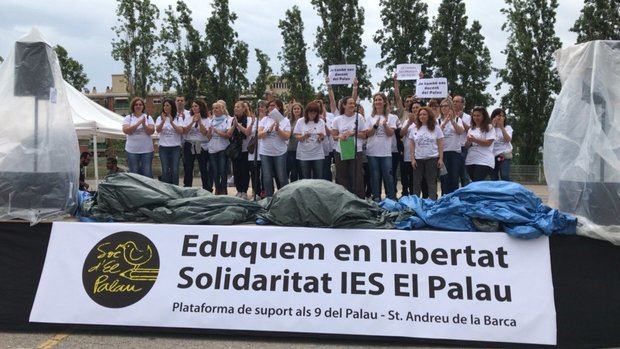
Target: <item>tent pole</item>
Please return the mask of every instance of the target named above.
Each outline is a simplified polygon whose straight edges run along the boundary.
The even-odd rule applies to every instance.
[[[94,165],[95,165],[94,169],[95,179],[97,187],[98,187],[99,182],[98,163],[98,156],[97,141],[97,137],[96,133],[94,134],[93,135],[93,140],[94,160]]]

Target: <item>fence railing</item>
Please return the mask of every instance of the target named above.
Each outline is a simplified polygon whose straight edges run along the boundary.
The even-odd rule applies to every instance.
[[[511,165],[510,176],[511,180],[523,184],[539,184],[543,185],[547,183],[544,174],[543,165]]]

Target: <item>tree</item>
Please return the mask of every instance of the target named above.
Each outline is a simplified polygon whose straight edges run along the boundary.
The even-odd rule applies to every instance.
[[[1,55],[0,57],[0,62],[1,64],[4,60],[4,59]]]
[[[554,95],[559,92],[560,84],[557,72],[553,67],[553,53],[562,46],[560,40],[556,35],[554,27],[556,19],[557,0],[542,0],[538,1],[518,0],[506,0],[507,7],[500,11],[508,17],[506,21],[501,28],[509,34],[506,49],[502,51],[506,56],[506,66],[498,72],[499,83],[495,88],[500,89],[502,84],[508,85],[508,93],[502,97],[501,104],[510,116],[513,126],[516,131],[513,141],[516,149],[515,156],[518,163],[527,164],[537,164],[541,159],[541,149],[543,142],[543,135],[554,104]]]
[[[465,5],[461,0],[443,0],[440,5],[438,11],[438,15],[435,19],[431,30],[431,37],[429,42],[430,50],[430,62],[431,70],[434,76],[447,78],[450,91],[457,94],[463,94],[458,76],[462,73],[461,56],[466,49],[463,36],[467,29],[467,19]]]
[[[461,95],[466,97],[466,111],[477,105],[488,106],[494,102],[492,96],[484,91],[489,84],[488,79],[492,71],[490,53],[484,42],[484,38],[481,34],[481,24],[475,20],[469,28],[467,24],[468,20],[465,5],[461,0],[443,0],[440,5],[438,15],[434,20],[430,42],[429,41],[431,69],[434,76],[447,78],[450,92],[454,95]]]
[[[162,73],[160,79],[164,91],[168,91],[173,86],[177,92],[188,100],[192,100],[197,97],[200,86],[200,81],[206,69],[204,62],[201,44],[202,39],[199,32],[192,25],[191,11],[182,0],[178,0],[175,10],[171,4],[165,12],[166,17],[160,35],[160,51],[164,62],[159,69]]]
[[[304,25],[301,16],[301,12],[297,6],[294,6],[285,12],[285,19],[279,21],[278,27],[281,31],[283,42],[282,50],[278,56],[279,60],[282,61],[282,76],[289,83],[291,95],[297,100],[304,104],[308,102],[313,98],[314,92],[310,81],[308,64],[306,56],[307,46],[303,37]]]
[[[370,75],[367,67],[363,62],[365,55],[366,46],[362,44],[362,40],[364,20],[364,9],[358,5],[358,0],[310,0],[322,21],[322,25],[317,27],[316,39],[314,44],[318,57],[322,59],[322,64],[319,65],[319,72],[326,76],[328,72],[328,66],[336,64],[355,64],[357,68],[357,78],[359,82],[359,94],[361,98],[370,98]],[[338,85],[334,87],[334,92],[339,96],[351,95],[351,88]]]
[[[393,86],[392,76],[395,72],[397,64],[408,63],[427,63],[428,49],[425,45],[427,32],[429,28],[429,22],[427,13],[428,5],[420,0],[380,0],[382,28],[377,31],[374,37],[374,42],[380,45],[382,60],[377,63],[377,67],[386,69],[387,74],[380,86],[380,91]],[[402,81],[399,86],[403,96],[414,93],[415,85],[414,81]]]
[[[148,0],[118,0],[118,6],[116,12],[118,24],[112,28],[117,36],[112,43],[112,56],[115,60],[123,62],[124,68],[124,73],[127,83],[127,92],[132,96],[146,97],[152,85],[157,80],[156,67],[157,56],[155,46],[158,37],[156,21],[159,17],[159,9]]]
[[[466,95],[467,111],[475,106],[491,106],[495,101],[491,94],[485,92],[489,83],[488,78],[492,72],[490,51],[486,46],[484,42],[484,36],[480,33],[481,27],[479,21],[473,21],[471,27],[467,29],[463,37],[465,49],[460,58],[461,62],[460,82],[462,91]]]
[[[255,81],[252,88],[253,92],[257,99],[262,99],[265,93],[266,87],[272,83],[274,78],[272,69],[269,64],[270,59],[266,54],[259,49],[255,49],[258,65],[259,63],[259,71]]]
[[[577,43],[581,43],[594,40],[620,40],[620,0],[584,0],[584,6],[579,17],[576,21],[574,25],[570,30],[578,34]]]
[[[59,45],[55,45],[54,50],[58,59],[62,74],[64,80],[66,81],[79,91],[82,91],[84,87],[88,84],[89,80],[83,70],[83,65],[69,56],[65,48]]]
[[[249,86],[246,76],[249,50],[247,44],[237,39],[238,34],[231,26],[237,18],[236,14],[229,9],[228,0],[215,0],[212,4],[213,11],[207,22],[205,30],[206,35],[203,44],[203,53],[208,60],[206,73],[203,77],[203,87],[204,95],[208,98],[225,100],[230,106],[237,99],[241,91]]]

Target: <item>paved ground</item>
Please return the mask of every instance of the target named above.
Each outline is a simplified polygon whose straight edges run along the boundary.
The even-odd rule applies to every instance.
[[[427,346],[413,346],[375,342],[367,342],[346,340],[308,339],[240,337],[236,336],[180,335],[172,335],[149,333],[106,332],[106,333],[75,331],[68,330],[55,332],[34,332],[0,331],[0,349],[13,349],[38,348],[42,349],[121,348],[149,349],[164,348],[212,348],[216,349],[241,348],[268,348],[272,349],[287,348],[327,348],[331,349],[352,348],[392,348],[396,347],[431,348]],[[531,190],[546,203],[548,199],[548,191],[546,186],[540,185],[528,185],[527,188]],[[233,196],[236,192],[234,188],[229,188],[229,194]],[[194,185],[199,187],[199,182],[195,181]],[[95,184],[93,180],[91,187]]]
[[[120,348],[146,349],[167,348],[185,348],[189,349],[198,348],[220,349],[239,348],[256,349],[260,348],[279,349],[297,348],[301,349],[312,348],[324,349],[365,348],[432,348],[428,346],[414,346],[402,344],[392,344],[376,342],[366,343],[360,341],[342,340],[338,341],[322,339],[259,338],[252,337],[244,338],[228,336],[188,335],[164,335],[137,333],[133,334],[119,333],[66,332],[60,333],[28,333],[0,332],[0,349],[25,349],[36,348],[45,349]]]

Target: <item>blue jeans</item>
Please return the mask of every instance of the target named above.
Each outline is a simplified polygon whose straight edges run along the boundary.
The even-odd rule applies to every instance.
[[[376,201],[381,201],[381,180],[382,178],[387,197],[396,200],[395,196],[394,179],[392,169],[392,160],[391,156],[382,157],[368,156],[368,165],[370,173],[370,181],[373,199]]]
[[[208,163],[209,155],[207,151],[203,149],[200,149],[200,153],[196,154],[192,154],[192,143],[188,142],[185,142],[183,148],[184,179],[184,187],[193,187],[193,170],[196,157],[198,159],[201,178],[202,188],[211,192],[213,189],[213,179],[208,169]]]
[[[134,153],[126,152],[129,170],[130,173],[134,173],[142,175],[151,178],[153,177],[152,170],[152,163],[154,152],[146,153]]]
[[[495,157],[495,166],[491,174],[491,179],[493,180],[497,180],[510,181],[510,170],[511,160],[509,159],[503,159],[502,161],[498,161],[498,157]]]
[[[209,153],[209,162],[210,168],[214,181],[216,194],[220,195],[227,194],[227,180],[228,162],[228,158],[225,150],[215,153]]]
[[[469,175],[465,168],[465,161],[467,157],[468,152],[468,148],[466,147],[461,147],[461,167],[459,170],[459,174],[461,185],[461,187],[463,187],[470,183],[472,180]]]
[[[181,146],[174,146],[170,147],[164,146],[159,146],[159,155],[161,164],[162,172],[162,181],[168,183],[178,185],[179,183],[179,166],[181,151]]]
[[[299,160],[299,165],[301,172],[301,179],[323,179],[323,168],[324,158],[319,160]]]
[[[446,175],[440,177],[441,185],[442,196],[451,193],[455,191],[459,188],[459,180],[460,172],[462,168],[461,163],[461,154],[455,151],[445,151],[443,154],[443,161],[447,171]]]
[[[296,180],[300,179],[299,162],[296,158],[296,151],[288,151],[287,154],[287,161],[286,163],[288,178],[289,176],[290,182],[298,181]]]
[[[334,155],[334,151],[333,150],[326,156],[325,157],[323,163],[323,179],[324,179],[331,182],[333,180],[333,176],[331,170],[331,166],[333,162]]]
[[[261,155],[261,167],[263,182],[263,187],[267,197],[273,196],[274,190],[273,183],[274,177],[277,177],[280,188],[288,184],[287,171],[286,165],[287,161],[287,155],[286,153],[279,156],[275,156]]]

